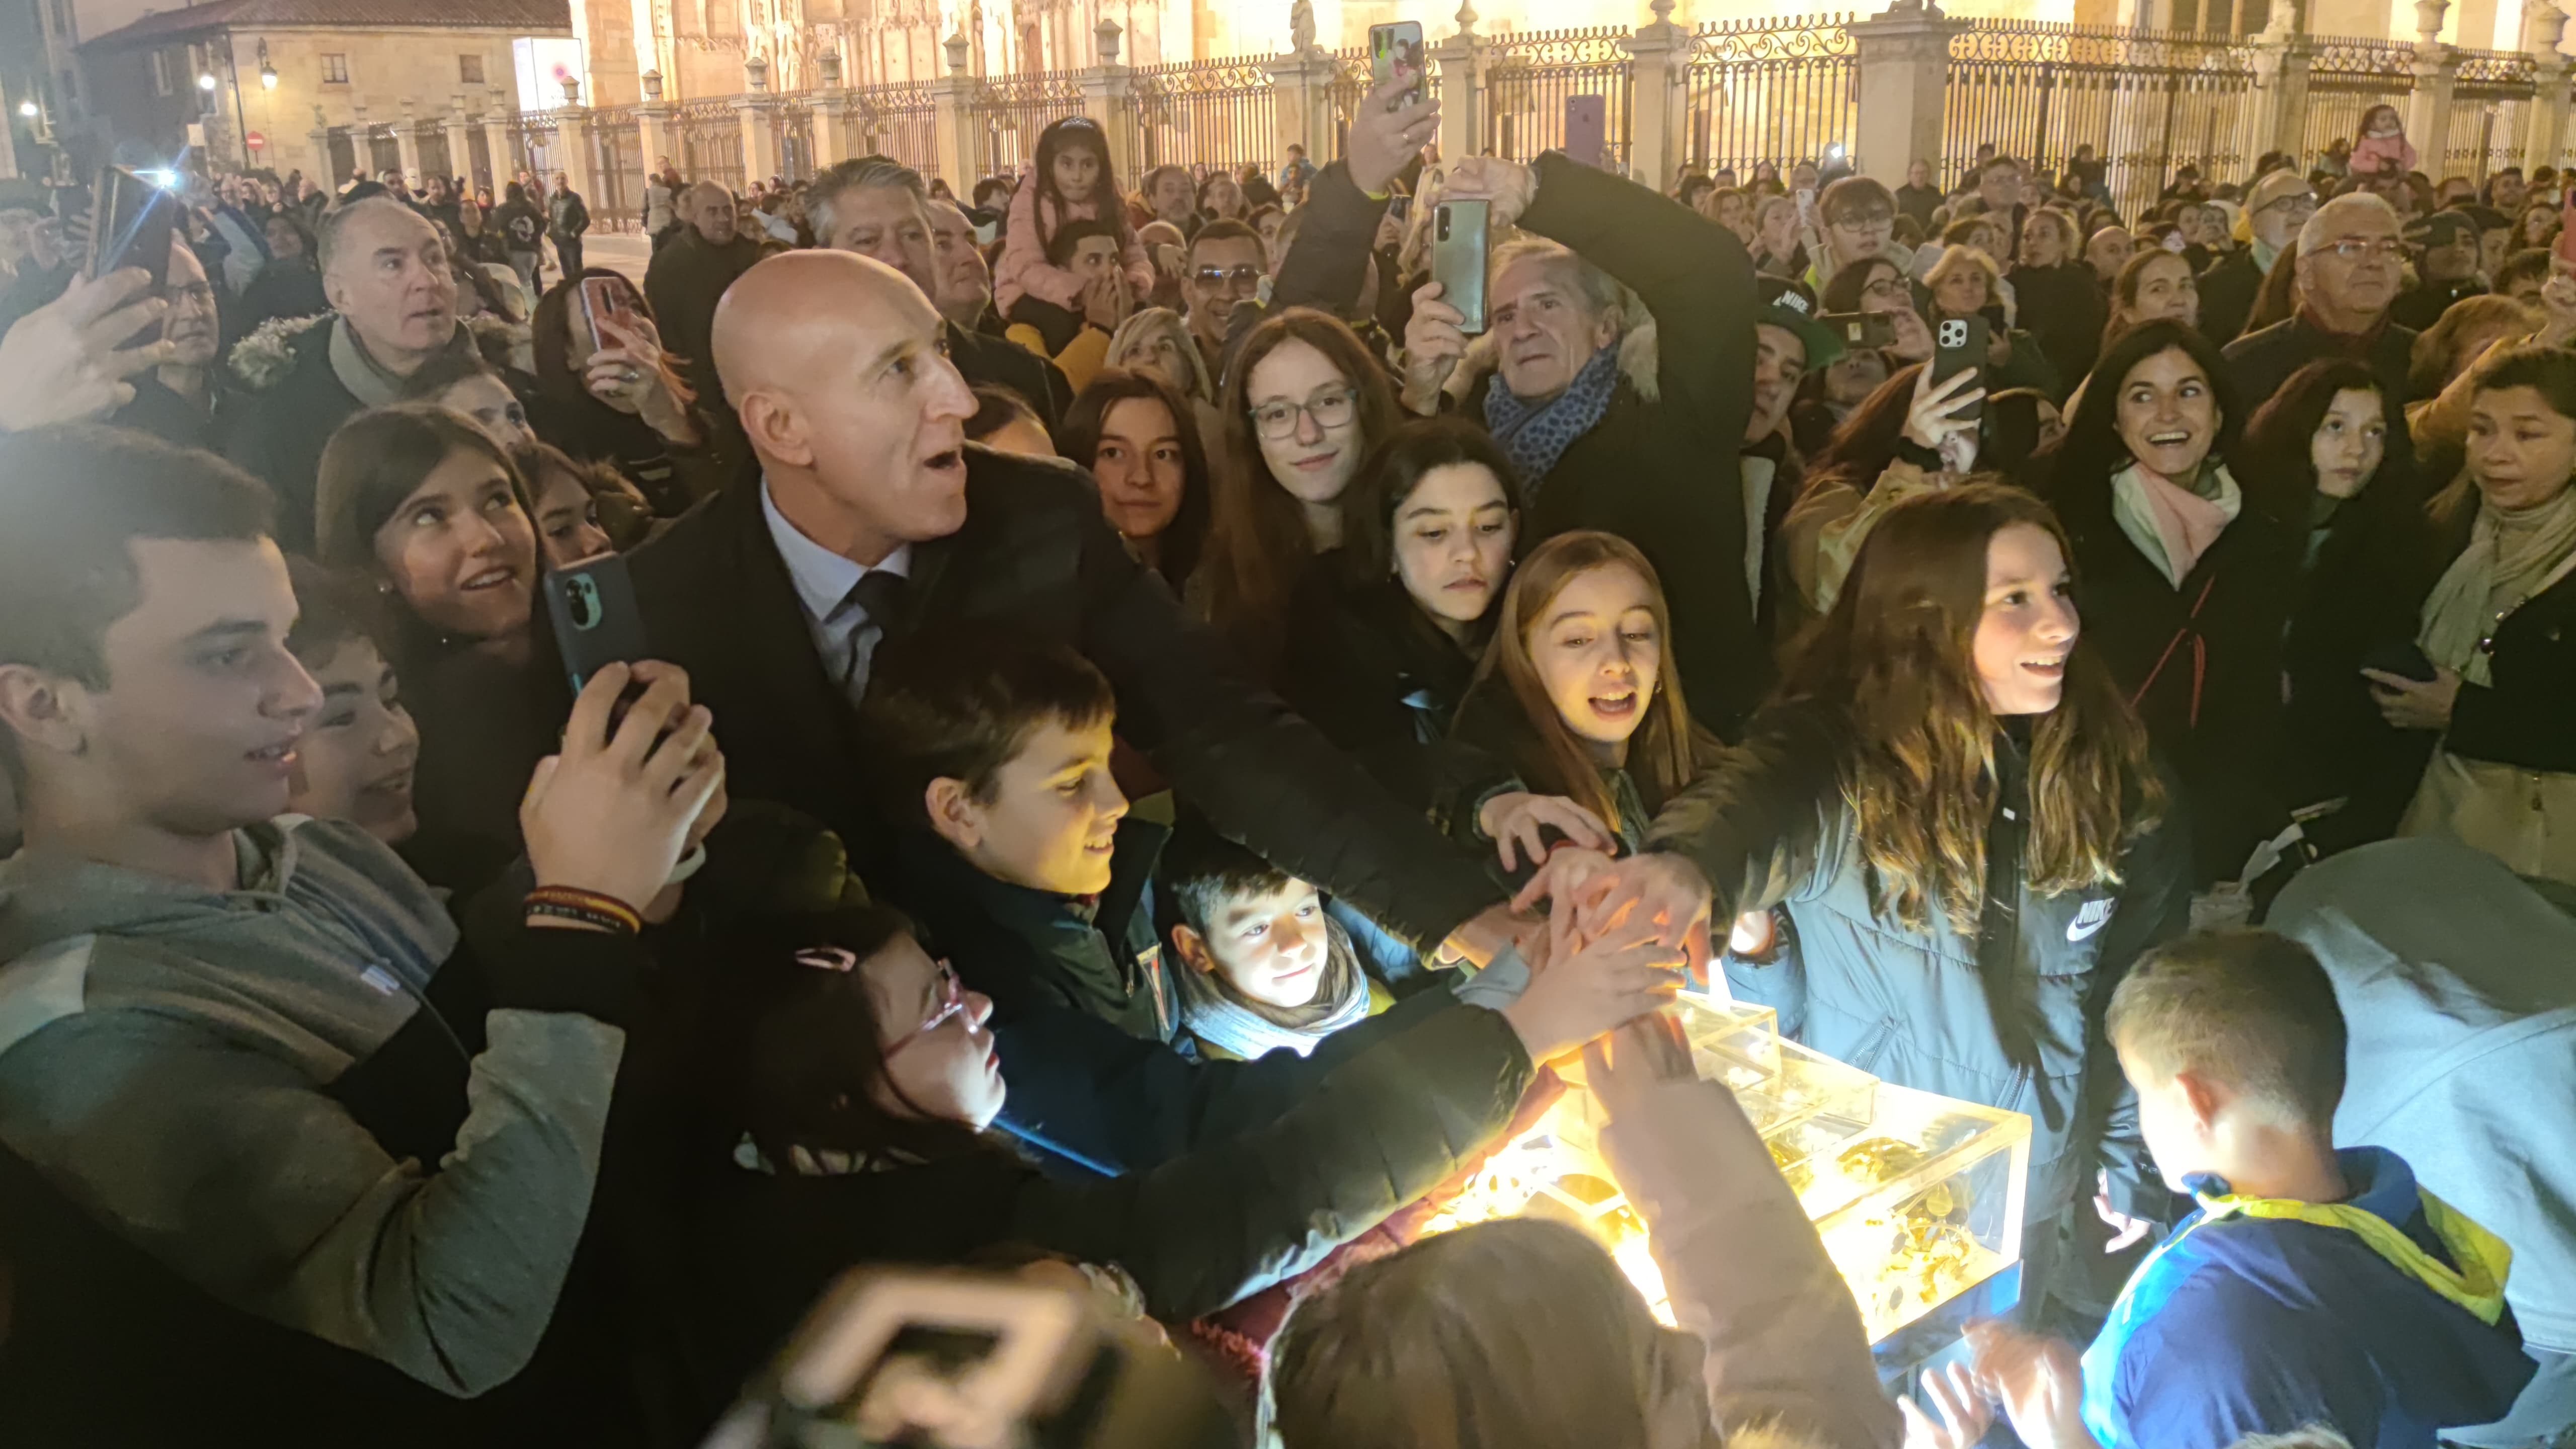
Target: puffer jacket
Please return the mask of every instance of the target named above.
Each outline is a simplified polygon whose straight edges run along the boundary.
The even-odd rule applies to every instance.
[[[2188,838],[2171,817],[2132,839],[2120,861],[2121,884],[2053,895],[2035,894],[2022,874],[2029,811],[2024,746],[2008,734],[1997,741],[1998,807],[1987,833],[1988,901],[1977,938],[1908,929],[1883,916],[1841,784],[1845,726],[1821,706],[1794,704],[1769,707],[1722,766],[1673,800],[1650,830],[1648,848],[1686,855],[1714,887],[1714,917],[1784,906],[1800,943],[1797,958],[1775,966],[1729,968],[1736,996],[1778,1008],[1783,1032],[1817,1050],[1896,1084],[2025,1113],[2033,1117],[2028,1221],[2042,1225],[2093,1194],[2096,1168],[2109,1169],[2115,1203],[2137,1216],[2160,1217],[2169,1205],[2137,1131],[2134,1094],[2126,1087],[2101,1026],[2113,988],[2145,947],[2180,934],[2188,922]]]

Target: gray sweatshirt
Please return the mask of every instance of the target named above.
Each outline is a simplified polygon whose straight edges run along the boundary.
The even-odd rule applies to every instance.
[[[623,1031],[580,1010],[565,981],[632,981],[632,941],[575,932],[524,932],[544,968],[516,977],[496,968],[485,1050],[471,1061],[467,1113],[452,1152],[439,1164],[394,1159],[327,1090],[425,1008],[421,994],[459,940],[445,907],[396,855],[352,826],[292,818],[236,832],[242,888],[228,892],[28,849],[0,864],[0,1139],[70,1200],[220,1301],[374,1357],[445,1393],[472,1397],[508,1380],[527,1364],[551,1315],[587,1215]]]

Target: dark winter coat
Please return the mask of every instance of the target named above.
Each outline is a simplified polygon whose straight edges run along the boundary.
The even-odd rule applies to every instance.
[[[2347,339],[2318,328],[2303,314],[2239,337],[2223,348],[2236,395],[2250,411],[2274,396],[2296,371],[2314,361],[2349,357],[2368,366],[2381,386],[2388,429],[2386,444],[2387,457],[2412,468],[2413,448],[2403,409],[2413,399],[2406,385],[2416,331],[2391,322],[2358,349]]]
[[[1448,732],[1477,660],[1438,628],[1395,579],[1349,581],[1337,567],[1309,568],[1289,606],[1298,626],[1288,631],[1278,671],[1279,689],[1290,705],[1341,749],[1353,756],[1397,798],[1420,809],[1431,803],[1432,749]]]
[[[970,386],[999,386],[1013,391],[1029,403],[1052,434],[1061,428],[1063,418],[1073,399],[1073,390],[1061,369],[1053,361],[1004,338],[970,331],[951,322],[944,324],[950,358]]]
[[[671,243],[653,253],[643,284],[665,350],[684,362],[686,378],[701,407],[710,413],[731,417],[712,354],[712,324],[715,307],[728,286],[762,258],[758,240],[743,234],[720,246],[710,243],[693,227],[684,227]]]
[[[1987,830],[1987,905],[1975,940],[1941,927],[1916,932],[1882,915],[1841,783],[1847,724],[1813,704],[1768,707],[1752,724],[1747,741],[1656,817],[1647,848],[1682,854],[1699,867],[1714,889],[1713,919],[1780,905],[1794,924],[1798,953],[1777,966],[1730,966],[1734,995],[1778,1008],[1782,1030],[1816,1050],[1897,1084],[2031,1114],[2029,1222],[2047,1223],[2093,1195],[2097,1167],[2109,1170],[2115,1203],[2138,1215],[2159,1216],[2167,1198],[2136,1129],[2135,1104],[2101,1028],[2112,991],[2144,948],[2180,934],[2188,922],[2189,870],[2182,836],[2168,821],[2137,835],[2119,857],[2120,884],[2042,897],[2023,876],[2029,813],[2026,748],[2008,733],[1996,739],[1997,809]]]
[[[965,618],[1019,626],[1032,637],[1075,646],[1107,675],[1118,696],[1118,731],[1217,826],[1281,868],[1344,900],[1417,944],[1430,945],[1501,897],[1474,864],[1244,674],[1208,629],[1186,617],[1163,583],[1135,563],[1106,522],[1093,485],[1070,465],[1012,457],[967,445],[967,523],[950,536],[917,544],[893,635]],[[654,653],[688,669],[696,698],[723,719],[732,795],[792,803],[841,835],[862,878],[886,880],[896,832],[877,806],[847,700],[827,675],[764,516],[757,485],[722,492],[628,558]]]
[[[2176,587],[2137,547],[2115,518],[2110,477],[2050,477],[2039,487],[2068,533],[2085,634],[2146,723],[2152,740],[2181,779],[2193,832],[2194,879],[2202,882],[2236,878],[2256,845],[2287,825],[2289,807],[2274,761],[2281,746],[2281,644],[2294,591],[2301,538],[2250,500]]]
[[[1672,611],[1678,667],[1689,688],[1694,716],[1722,735],[1732,735],[1769,685],[1771,655],[1746,587],[1747,523],[1739,459],[1749,415],[1758,292],[1750,260],[1733,233],[1648,188],[1550,152],[1537,161],[1538,194],[1518,223],[1523,230],[1561,242],[1635,292],[1654,323],[1651,338],[1632,330],[1622,345],[1623,376],[1607,412],[1542,478],[1524,480],[1531,500],[1521,530],[1524,549],[1567,530],[1600,529],[1628,539],[1654,563]],[[1467,416],[1482,419],[1485,393],[1502,383],[1498,372],[1475,381],[1464,397]]]
[[[2251,316],[2267,274],[2257,263],[2251,245],[2229,251],[2198,277],[2197,284],[2200,300],[2199,329],[2212,343],[2223,347],[2242,335],[2246,321]]]
[[[2576,773],[2576,573],[2571,573],[2521,604],[2493,628],[2488,659],[2491,684],[2462,683],[2442,744],[2455,755],[2534,771]],[[2426,581],[2425,594],[2467,545],[2477,509],[2467,506],[2440,534],[2445,543]]]
[[[2108,313],[2107,302],[2093,267],[2079,260],[2050,267],[2019,265],[2009,275],[2018,303],[2018,316],[2055,373],[2059,385],[2049,390],[2052,400],[2062,402],[2074,383],[2089,374],[2100,350]],[[2015,338],[2016,353],[2023,343]]]
[[[887,1159],[839,1176],[770,1176],[735,1165],[731,1139],[719,1134],[684,1169],[671,1194],[684,1254],[653,1269],[671,1281],[677,1320],[664,1327],[686,1356],[683,1389],[703,1430],[836,1274],[857,1263],[959,1265],[993,1249],[1033,1250],[1126,1269],[1153,1316],[1175,1323],[1214,1310],[1303,1271],[1449,1176],[1505,1129],[1534,1071],[1513,1030],[1494,1012],[1464,1007],[1428,1015],[1341,1063],[1298,1105],[1261,1129],[1211,1145],[1150,1171],[1105,1181],[1061,1182],[996,1149],[925,1162]]]

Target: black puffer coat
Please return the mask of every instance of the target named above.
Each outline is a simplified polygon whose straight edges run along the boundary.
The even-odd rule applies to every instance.
[[[1798,703],[1767,708],[1723,765],[1674,800],[1655,821],[1647,847],[1690,858],[1714,887],[1714,918],[1781,905],[1795,925],[1799,959],[1776,966],[1730,970],[1737,996],[1779,1008],[1783,1030],[1811,1047],[1897,1084],[2026,1113],[2033,1118],[2028,1219],[2042,1224],[2092,1196],[2096,1168],[2109,1170],[2115,1202],[2134,1214],[2158,1216],[2167,1200],[2136,1129],[2134,1094],[2127,1088],[2101,1028],[2112,990],[2145,947],[2180,934],[2188,922],[2189,878],[2181,834],[2168,821],[2137,836],[2120,857],[2121,884],[2047,896],[2035,894],[2022,874],[2029,814],[2024,746],[2009,735],[1997,739],[1998,809],[1987,830],[1987,905],[1977,938],[1908,929],[1882,915],[1841,783],[1847,729],[1834,711]]]
[[[1430,805],[1434,782],[1432,752],[1453,722],[1477,660],[1434,625],[1396,580],[1349,581],[1337,566],[1310,568],[1291,601],[1290,616],[1300,623],[1287,634],[1278,671],[1279,689],[1290,705],[1340,748],[1354,756],[1398,799],[1419,809]]]

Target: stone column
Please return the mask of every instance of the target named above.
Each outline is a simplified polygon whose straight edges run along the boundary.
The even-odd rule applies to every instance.
[[[2256,96],[2255,138],[2264,149],[2285,151],[2295,158],[2303,153],[2306,98],[2314,43],[2308,36],[2290,31],[2284,5],[2276,5],[2273,14],[2278,29],[2267,29],[2253,38]]]
[[[1686,153],[1687,76],[1692,37],[1689,31],[1670,20],[1675,0],[1653,0],[1651,7],[1655,20],[1621,43],[1632,58],[1632,84],[1629,121],[1631,134],[1627,170],[1630,177],[1660,192],[1669,192],[1678,180],[1677,167]]]
[[[335,174],[330,139],[330,126],[322,106],[318,103],[313,106],[314,125],[308,136],[314,161],[309,173],[326,197],[335,191],[342,178]]]
[[[2546,0],[2527,0],[2524,16],[2524,46],[2536,59],[2535,96],[2528,114],[2524,155],[2526,169],[2548,164],[2564,167],[2568,143],[2567,121],[2572,103],[2576,103],[2576,86],[2570,83],[2576,64],[2559,49],[2569,15]]]
[[[521,164],[511,145],[508,122],[513,112],[498,89],[488,91],[482,117],[491,172],[490,184],[496,203],[503,197],[505,186],[514,179]]]
[[[1274,130],[1269,168],[1284,163],[1288,144],[1305,145],[1309,158],[1320,167],[1338,157],[1340,132],[1331,97],[1331,87],[1339,72],[1338,62],[1328,53],[1313,47],[1274,58],[1268,66],[1274,85]]]
[[[396,130],[399,163],[408,183],[416,187],[425,186],[425,179],[421,174],[421,164],[414,104],[409,98],[400,101],[400,115]]]
[[[1485,102],[1481,69],[1481,55],[1474,29],[1478,17],[1470,0],[1463,0],[1456,17],[1459,28],[1454,36],[1430,47],[1430,59],[1439,69],[1441,81],[1440,157],[1444,163],[1453,164],[1482,150]]]
[[[2418,152],[2420,170],[2438,182],[2448,171],[2449,126],[2458,62],[2458,51],[2438,39],[2451,0],[2416,0],[2417,40],[2413,65],[2414,87],[2407,106],[2406,133]],[[2482,159],[2472,170],[2483,170]]]
[[[675,138],[676,107],[668,103],[650,102],[637,107],[641,162],[646,172],[657,175],[661,157],[676,157]]]
[[[935,141],[939,172],[959,195],[965,195],[982,173],[985,152],[981,118],[975,106],[981,86],[968,71],[970,41],[960,33],[951,35],[943,44],[950,73],[927,84],[934,103]]]
[[[1130,119],[1132,70],[1118,62],[1122,29],[1115,20],[1103,17],[1094,28],[1096,64],[1083,70],[1084,114],[1101,127],[1108,146],[1112,174],[1133,181],[1138,173],[1134,129]]]
[[[587,199],[600,194],[597,159],[590,122],[591,110],[576,104],[568,104],[554,112],[557,122],[556,169],[566,174],[575,191]],[[542,178],[551,189],[552,177]]]
[[[859,153],[852,148],[853,99],[846,87],[817,92],[812,101],[812,130],[813,164],[817,173],[843,160],[852,159]]]
[[[740,97],[735,103],[741,131],[746,184],[755,179],[765,182],[784,171],[777,126],[778,99],[773,96],[763,94]]]
[[[1886,11],[1848,26],[1856,44],[1860,98],[1857,138],[1850,161],[1863,174],[1902,177],[1913,159],[1929,160],[1938,172],[1944,152],[1944,90],[1951,38],[1972,27],[1969,21],[1948,19],[1933,0],[1895,0]]]
[[[465,97],[460,93],[451,96],[450,104],[442,119],[447,151],[449,176],[471,179],[471,154]]]

